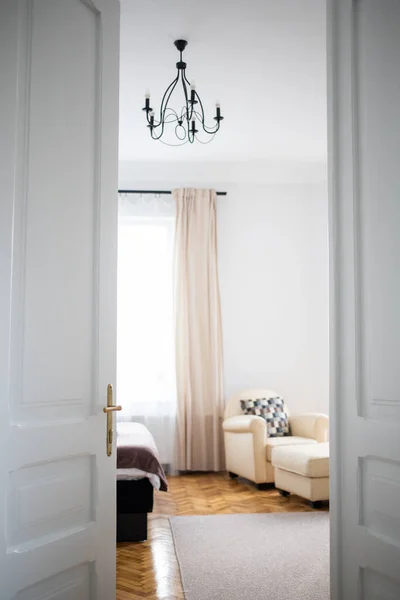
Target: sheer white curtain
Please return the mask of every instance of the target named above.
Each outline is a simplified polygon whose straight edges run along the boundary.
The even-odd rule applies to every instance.
[[[173,472],[175,468],[176,420],[176,384],[173,301],[173,255],[175,224],[175,201],[169,196],[141,195],[127,195],[121,194],[119,198],[118,279],[117,382],[118,401],[124,408],[118,416],[118,420],[144,423],[153,435],[159,449],[161,462]]]

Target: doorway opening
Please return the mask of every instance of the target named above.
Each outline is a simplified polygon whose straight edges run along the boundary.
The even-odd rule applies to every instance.
[[[148,4],[139,10],[127,1],[121,4],[120,158],[119,171],[120,243],[120,293],[118,378],[129,378],[131,387],[120,383],[120,404],[129,406],[130,416],[122,411],[120,420],[144,424],[155,440],[168,483],[168,492],[154,491],[154,508],[147,515],[147,540],[144,545],[126,542],[118,546],[118,568],[125,574],[131,560],[140,563],[145,551],[154,557],[148,582],[153,594],[182,594],[181,574],[176,559],[169,518],[184,515],[197,516],[294,513],[328,516],[329,502],[328,451],[329,407],[329,302],[326,89],[326,12],[324,3],[311,2],[301,7],[285,2],[279,6],[251,1],[251,6],[237,7],[228,19],[207,0],[200,19],[194,4],[177,0],[167,8]],[[212,467],[195,469],[182,459],[182,448],[197,448],[191,433],[178,427],[186,406],[179,386],[174,388],[177,367],[176,282],[176,214],[164,214],[175,207],[177,195],[163,194],[175,190],[213,190],[227,193],[216,197],[216,234],[218,254],[218,279],[223,348],[223,403],[217,424],[209,414],[210,428],[219,435],[204,433],[205,444],[212,455],[198,451]],[[195,87],[201,95],[206,113],[213,112],[216,99],[226,119],[212,142],[170,147],[151,139],[140,109],[150,94],[151,107],[158,107],[175,55],[174,40],[183,36],[190,41],[184,56],[196,76]],[[252,432],[238,429],[235,420],[245,416],[265,418],[272,405],[277,417],[267,450],[264,442],[255,443]],[[154,258],[158,245],[149,241],[151,248],[134,246],[154,228],[164,237],[164,249]],[[200,351],[193,359],[189,374],[194,387],[206,368]],[[317,462],[321,467],[320,477],[308,478],[309,467]],[[288,468],[300,459],[304,473]],[[169,341],[151,352],[156,338]],[[175,397],[168,409],[158,401]],[[268,456],[258,472],[259,453]],[[201,431],[204,416],[200,411],[196,423]],[[151,372],[159,359],[163,369]],[[215,14],[211,28],[207,14]],[[188,336],[197,326],[195,321],[190,325]],[[251,105],[260,105],[262,117]],[[252,444],[241,445],[246,435]],[[151,399],[143,408],[143,395]],[[143,306],[137,316],[136,302]],[[142,272],[142,284],[135,268]]]

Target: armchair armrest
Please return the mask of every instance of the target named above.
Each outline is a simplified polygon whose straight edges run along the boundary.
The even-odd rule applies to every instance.
[[[235,416],[225,419],[222,424],[223,429],[225,432],[240,433],[261,433],[266,435],[266,421],[261,417],[253,415],[238,415],[240,416]]]
[[[329,417],[322,413],[308,413],[305,414],[290,416],[289,421],[292,435],[314,439],[320,443],[329,441]]]
[[[228,471],[247,478],[257,483],[262,483],[267,481],[266,441],[267,435],[266,421],[262,417],[250,415],[238,415],[226,418],[222,424],[224,435],[226,463],[226,467]]]

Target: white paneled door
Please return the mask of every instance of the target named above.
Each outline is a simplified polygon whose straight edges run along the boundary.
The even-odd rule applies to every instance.
[[[329,43],[328,58],[330,89],[330,222],[332,265],[331,275],[332,289],[332,426],[331,497],[332,521],[332,600],[398,600],[400,596],[400,166],[400,0],[330,0],[328,26]]]
[[[115,598],[115,453],[109,458],[106,453],[106,417],[107,385],[115,382],[117,189],[118,86],[119,58],[119,5],[117,0],[0,0],[0,278],[0,600],[111,600]]]

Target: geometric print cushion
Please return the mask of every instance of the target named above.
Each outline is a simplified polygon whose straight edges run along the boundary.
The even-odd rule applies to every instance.
[[[267,437],[281,437],[290,435],[288,414],[285,412],[284,401],[281,397],[275,397],[273,398],[265,398],[253,400],[240,400],[242,410],[244,414],[260,416],[266,420],[267,430]]]

